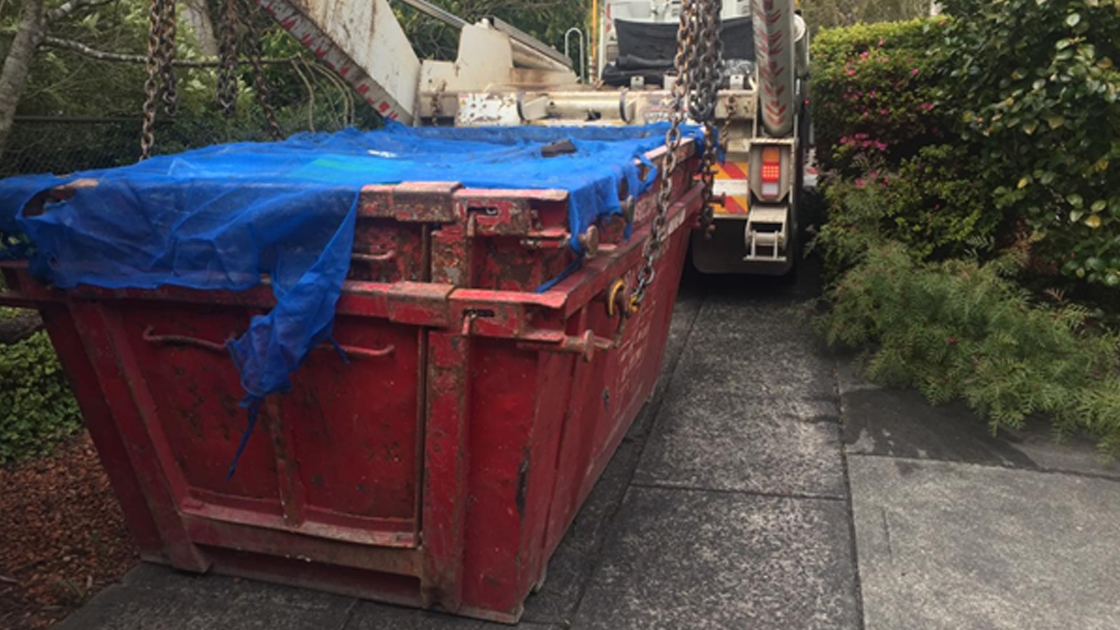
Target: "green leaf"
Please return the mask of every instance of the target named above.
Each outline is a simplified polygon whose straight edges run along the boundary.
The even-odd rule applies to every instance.
[[[1066,18],[1065,22],[1068,26],[1073,27],[1077,25],[1081,20],[1081,16],[1077,13],[1072,13]]]
[[[1071,210],[1069,214],[1069,218],[1072,223],[1078,222],[1084,214],[1084,210]]]
[[[1091,206],[1091,211],[1095,213],[1103,211],[1107,206],[1107,201],[1103,200],[1099,200],[1094,202]]]
[[[1066,196],[1066,200],[1072,205],[1076,208],[1081,208],[1083,205],[1083,198],[1078,193],[1072,193]]]

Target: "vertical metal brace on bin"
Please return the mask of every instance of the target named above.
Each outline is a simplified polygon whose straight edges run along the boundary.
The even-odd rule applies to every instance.
[[[462,568],[465,532],[466,478],[468,462],[467,415],[469,411],[470,340],[452,326],[449,331],[430,328],[421,333],[421,351],[425,357],[420,390],[424,400],[419,404],[424,433],[422,484],[422,555],[421,596],[426,606],[437,604],[454,613],[462,606]],[[428,224],[429,231],[423,241],[424,279],[432,283],[396,283],[387,304],[391,321],[430,326],[432,314],[447,310],[451,290],[470,282],[471,256],[469,218],[454,197],[462,185],[452,182],[410,183],[393,186],[369,186],[362,190],[362,211],[368,215]]]
[[[470,339],[453,332],[432,332],[428,334],[427,360],[427,391],[424,459],[425,467],[423,501],[423,546],[425,557],[425,571],[422,597],[430,604],[436,602],[449,611],[457,612],[462,603],[462,567],[464,547],[466,502],[466,474],[469,461],[467,426],[470,387],[467,371],[470,363]]]

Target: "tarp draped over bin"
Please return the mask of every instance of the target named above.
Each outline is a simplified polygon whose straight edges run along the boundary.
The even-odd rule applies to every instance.
[[[406,181],[457,181],[468,187],[504,189],[564,189],[570,193],[570,229],[579,234],[599,216],[621,212],[617,191],[622,180],[637,195],[652,186],[654,171],[642,182],[634,159],[663,144],[667,126],[552,128],[411,128],[390,122],[385,129],[365,133],[351,129],[333,134],[301,134],[279,143],[235,143],[158,157],[131,166],[71,174],[24,176],[0,181],[0,233],[27,235],[32,243],[31,272],[40,280],[67,289],[83,284],[101,287],[149,289],[166,285],[215,290],[243,290],[259,284],[262,273],[270,276],[277,304],[267,315],[254,317],[248,332],[228,344],[247,394],[245,405],[254,411],[265,395],[289,389],[289,375],[299,367],[311,349],[330,337],[336,303],[349,267],[360,189],[367,184],[394,184]],[[57,186],[85,178],[97,180],[97,186],[78,189],[70,200],[48,203],[42,215],[26,216],[22,210],[33,198]],[[561,140],[571,140],[577,151],[548,158],[542,157],[542,146]],[[699,129],[688,127],[685,136],[699,137]]]

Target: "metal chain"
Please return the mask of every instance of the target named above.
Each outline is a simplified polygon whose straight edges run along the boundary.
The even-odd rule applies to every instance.
[[[648,289],[656,275],[654,265],[660,254],[665,226],[674,188],[673,179],[678,163],[678,152],[682,138],[680,126],[684,119],[686,102],[689,96],[693,70],[693,63],[696,58],[696,42],[699,26],[697,11],[698,5],[697,0],[682,0],[678,30],[678,46],[674,62],[676,76],[670,94],[669,129],[666,134],[665,146],[666,154],[660,168],[658,202],[656,214],[652,222],[649,237],[643,248],[643,263],[638,273],[636,285],[630,299],[630,313],[636,313],[643,303]]]
[[[283,134],[270,102],[270,94],[261,59],[263,54],[261,40],[252,18],[251,10],[253,6],[249,0],[243,0],[242,22],[245,26],[245,33],[248,39],[247,45],[249,61],[251,65],[253,75],[254,89],[258,102],[265,115],[268,131],[273,140],[283,140]]]
[[[154,130],[156,111],[156,106],[160,91],[160,70],[162,66],[162,41],[163,19],[165,14],[163,6],[165,0],[152,0],[149,7],[149,28],[146,64],[147,77],[144,85],[145,99],[143,110],[141,140],[141,152],[140,159],[145,160],[150,157],[154,143]]]
[[[674,63],[676,76],[670,95],[670,128],[666,135],[666,155],[661,167],[657,211],[651,226],[651,232],[643,251],[643,264],[639,271],[637,283],[630,300],[631,314],[639,309],[656,274],[654,264],[659,256],[674,188],[673,176],[678,164],[677,151],[680,147],[682,136],[679,125],[684,121],[686,103],[693,119],[703,123],[705,131],[705,150],[700,174],[704,187],[704,208],[702,221],[707,234],[712,221],[713,185],[715,172],[716,148],[716,134],[713,124],[715,105],[720,83],[722,44],[720,40],[720,0],[682,0],[678,33],[678,48]]]
[[[219,102],[223,115],[227,118],[231,118],[236,114],[238,83],[236,74],[237,64],[237,12],[235,0],[222,0],[220,8],[219,41],[219,66],[217,76],[217,90]]]
[[[176,86],[176,79],[173,65],[176,53],[177,19],[176,0],[161,0],[162,6],[162,27],[160,31],[160,72],[163,84],[162,96],[165,113],[173,118],[177,113],[178,103],[178,96]]]
[[[700,77],[697,82],[696,95],[692,103],[692,117],[703,124],[705,145],[700,172],[700,177],[703,184],[703,205],[701,217],[701,228],[705,238],[710,238],[714,230],[714,205],[719,202],[714,198],[713,189],[719,150],[715,122],[715,111],[722,74],[722,52],[720,6],[720,0],[702,0],[705,6],[701,12],[701,32]]]

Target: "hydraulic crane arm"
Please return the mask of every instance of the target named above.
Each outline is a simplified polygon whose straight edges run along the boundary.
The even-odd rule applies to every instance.
[[[307,48],[334,70],[382,115],[410,125],[415,117],[422,83],[428,83],[432,75],[456,74],[456,69],[424,71],[425,63],[418,58],[387,0],[254,0]],[[571,70],[571,62],[557,51],[500,20],[489,19],[486,27],[509,41],[507,55],[511,66],[546,71],[566,76]],[[458,17],[424,0],[400,0],[406,4],[463,31],[477,28]],[[508,71],[498,68],[489,73],[495,77]]]
[[[343,78],[382,115],[408,124],[412,122],[417,96],[421,64],[387,0],[346,1],[324,0],[255,0],[288,31]]]
[[[794,81],[808,72],[808,37],[803,20],[795,14],[792,0],[751,0],[752,21],[754,30],[754,41],[760,93],[760,116],[763,128],[771,137],[783,137],[792,133],[794,120],[797,107]]]

